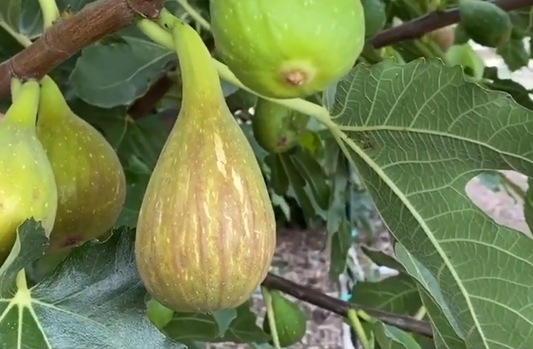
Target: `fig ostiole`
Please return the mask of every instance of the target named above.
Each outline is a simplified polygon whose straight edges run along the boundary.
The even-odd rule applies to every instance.
[[[308,115],[301,113],[279,104],[262,98],[259,98],[256,104],[254,114],[252,117],[252,129],[255,139],[262,148],[271,153],[283,153],[293,148],[297,145],[302,134],[305,130],[310,118]]]
[[[12,103],[0,122],[0,187],[0,263],[3,263],[10,252],[16,239],[17,229],[25,220],[32,218],[41,223],[48,237],[53,228],[57,210],[57,189],[51,165],[42,146],[37,137],[36,128],[36,121],[40,95],[40,84],[34,80],[20,83],[15,79],[12,86],[18,86],[12,89]]]
[[[50,246],[49,251],[53,252],[71,248],[84,242],[96,239],[106,234],[115,224],[124,204],[126,191],[126,181],[123,168],[115,151],[101,133],[71,110],[58,86],[51,77],[45,76],[41,81],[41,94],[37,124],[37,135],[46,153],[53,170],[58,192],[58,205],[56,219],[50,238]]]
[[[259,0],[251,1],[229,0],[211,0],[210,5],[211,28],[217,52],[223,61],[243,84],[263,96],[282,99],[304,97],[323,90],[346,74],[352,68],[363,49],[365,38],[365,25],[364,10],[360,0],[316,0],[312,1],[302,0],[289,1],[285,0]]]
[[[275,217],[266,184],[250,144],[225,102],[218,75],[212,63],[210,54],[198,33],[186,23],[177,22],[172,30],[174,36],[183,85],[181,108],[177,119],[163,148],[149,181],[141,207],[136,231],[135,252],[136,262],[140,277],[151,296],[165,306],[175,311],[208,313],[237,307],[245,302],[264,279],[271,264],[276,242]]]

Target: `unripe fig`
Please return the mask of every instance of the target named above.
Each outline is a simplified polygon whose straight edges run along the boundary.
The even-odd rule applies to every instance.
[[[38,81],[30,80],[13,89],[12,94],[13,102],[0,122],[0,264],[4,262],[11,250],[16,239],[16,231],[19,225],[26,220],[32,218],[41,223],[48,237],[54,225],[57,207],[57,191],[52,169],[45,152],[37,137],[35,126],[40,94],[40,87]],[[18,85],[14,81],[13,86]]]
[[[296,111],[274,102],[261,98],[259,98],[255,107],[255,111],[252,120],[252,128],[254,136],[257,142],[262,148],[271,153],[282,153],[296,146],[303,131],[304,131],[309,120],[309,116]]]
[[[302,340],[306,332],[307,326],[307,321],[305,313],[300,308],[298,305],[284,297],[279,291],[275,290],[269,291],[272,303],[272,308],[274,315],[274,320],[276,327],[278,337],[281,347],[288,347]],[[263,331],[271,335],[268,313],[265,316],[263,323]]]
[[[364,11],[365,25],[365,37],[372,37],[384,28],[387,20],[387,15],[385,5],[382,0],[361,0]]]
[[[485,66],[483,59],[475,52],[471,45],[467,43],[468,44],[457,45],[453,45],[448,51],[445,56],[446,62],[449,66],[460,65],[462,68],[465,74],[471,77],[475,80],[479,80],[483,77]]]
[[[322,90],[342,77],[352,68],[363,49],[365,36],[365,24],[364,11],[360,0],[311,0],[258,0],[252,1],[230,0],[212,0],[210,4],[211,27],[217,52],[230,69],[241,82],[249,88],[266,97],[279,98],[291,98],[307,96]]]
[[[199,312],[208,313],[237,307],[246,301],[266,276],[273,256],[276,241],[274,212],[264,180],[251,146],[225,102],[217,72],[212,64],[210,54],[198,34],[187,24],[178,21],[172,29],[182,77],[183,90],[180,112],[151,175],[141,207],[136,231],[135,252],[137,266],[141,279],[151,296],[170,309],[180,312]]]
[[[511,19],[508,13],[493,3],[488,1],[478,0],[459,0],[460,22],[461,27],[472,40],[481,45],[495,48],[502,44],[506,43],[510,40],[513,26]]]
[[[56,221],[50,239],[50,251],[57,251],[75,246],[87,241],[101,237],[113,227],[122,209],[125,199],[126,188],[125,175],[117,154],[109,143],[94,127],[78,116],[70,109],[57,85],[48,75],[41,80],[41,94],[37,125],[37,133],[53,169],[58,192],[58,204]]]

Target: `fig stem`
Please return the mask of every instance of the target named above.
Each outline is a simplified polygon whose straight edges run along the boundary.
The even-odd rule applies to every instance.
[[[299,98],[287,99],[277,99],[265,97],[252,90],[241,83],[235,76],[228,67],[216,59],[211,58],[219,75],[222,79],[246,91],[273,102],[284,106],[315,118],[324,124],[332,119],[328,110],[322,106]],[[137,23],[138,28],[151,39],[162,46],[172,51],[175,51],[174,41],[172,36],[168,29],[164,27],[169,15],[180,21],[177,17],[174,16],[164,9],[160,14],[166,17],[165,19],[158,18],[158,24],[148,19],[140,19]],[[333,122],[328,123],[335,125]]]
[[[32,41],[26,36],[17,32],[10,26],[4,21],[0,21],[0,27],[2,28],[12,37],[21,45],[26,48],[32,45]]]
[[[363,328],[360,320],[355,309],[349,309],[347,313],[347,316],[350,322],[351,327],[354,329],[363,349],[372,349],[372,346],[368,338],[364,329]]]
[[[177,54],[180,68],[182,83],[182,108],[187,109],[186,105],[200,105],[204,104],[209,100],[223,100],[224,98],[219,76],[211,60],[211,55],[197,31],[193,29],[190,25],[177,18],[167,10],[163,8],[158,19],[158,24],[172,32],[174,50]]]
[[[52,26],[55,21],[60,17],[60,13],[57,4],[55,0],[39,0],[39,5],[41,9],[42,13],[43,23],[44,30],[45,30]]]
[[[260,286],[262,297],[266,307],[266,316],[268,316],[268,322],[270,329],[272,340],[276,349],[281,349],[281,347],[278,336],[274,312],[272,298],[269,290],[265,286]]]
[[[27,282],[26,278],[25,269],[23,269],[19,271],[16,276],[16,286],[19,293],[21,291],[24,292],[24,290],[28,291]]]
[[[5,114],[2,123],[10,123],[17,124],[17,127],[29,127],[35,129],[40,97],[40,84],[35,80],[28,80],[27,82],[21,83],[21,87],[17,87],[18,82],[16,82],[17,78],[12,78],[12,90],[14,94],[12,98],[13,102]]]
[[[190,5],[188,0],[176,0],[181,7],[183,8],[185,12],[205,29],[210,31],[211,29],[210,23],[193,7]]]

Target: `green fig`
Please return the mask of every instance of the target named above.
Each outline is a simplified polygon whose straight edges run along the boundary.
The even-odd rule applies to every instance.
[[[57,85],[48,75],[41,80],[41,94],[37,125],[37,135],[45,151],[53,169],[58,192],[58,205],[55,225],[50,237],[50,251],[58,251],[76,246],[86,241],[96,239],[107,233],[115,224],[124,204],[126,190],[125,175],[117,154],[100,132],[73,112],[68,105]]]
[[[12,97],[13,102],[0,122],[0,183],[0,262],[4,262],[11,250],[16,239],[16,231],[19,225],[26,220],[32,218],[41,223],[48,237],[54,225],[57,208],[57,191],[52,169],[45,152],[37,137],[36,130],[36,121],[40,95],[40,87],[38,81],[30,80],[13,89]]]
[[[460,22],[459,23],[462,29],[473,41],[481,45],[495,48],[510,41],[512,32],[513,24],[508,13],[493,3],[488,1],[478,0],[460,0],[459,3]]]
[[[364,10],[360,0],[311,0],[258,0],[252,1],[230,0],[211,0],[210,5],[211,28],[217,52],[229,68],[244,85],[265,97],[278,98],[289,98],[304,97],[323,90],[346,74],[352,68],[363,49],[365,38],[365,25]]]
[[[446,63],[450,66],[460,65],[466,75],[471,77],[475,80],[479,80],[483,77],[485,66],[483,59],[476,53],[470,44],[462,44],[460,45],[455,45],[451,46],[447,53],[445,57]]]
[[[262,148],[271,153],[281,153],[289,150],[297,145],[300,137],[305,129],[309,120],[309,116],[298,112],[277,103],[272,102],[263,98],[259,98],[256,104],[254,114],[252,118],[252,128],[254,136],[257,142]]]
[[[136,231],[135,256],[140,277],[151,296],[170,309],[180,312],[197,312],[206,313],[235,308],[244,303],[265,278],[273,257],[276,241],[275,218],[267,187],[251,146],[225,102],[220,81],[209,52],[197,32],[184,22],[177,22],[172,30],[182,76],[183,92],[179,115],[163,148],[149,181],[141,207]]]
[[[278,290],[271,290],[269,291],[272,303],[272,308],[274,315],[274,320],[279,341],[281,347],[288,347],[302,340],[306,332],[307,326],[307,320],[305,314],[298,305],[284,297]],[[263,331],[266,333],[271,334],[271,330],[267,313],[263,321]]]

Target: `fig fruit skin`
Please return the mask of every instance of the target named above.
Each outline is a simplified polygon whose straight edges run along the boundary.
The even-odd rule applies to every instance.
[[[40,87],[38,81],[30,80],[22,84],[18,90],[13,96],[13,102],[0,122],[0,186],[0,263],[4,262],[11,250],[16,239],[16,233],[18,226],[26,220],[32,218],[41,223],[46,235],[49,236],[55,222],[57,207],[57,190],[52,169],[45,152],[37,137],[35,126],[40,94]]]
[[[479,80],[483,77],[485,66],[483,59],[475,52],[471,45],[467,43],[467,44],[456,45],[452,45],[446,54],[445,58],[447,65],[451,66],[460,65],[466,75],[471,77],[475,80]]]
[[[175,311],[210,313],[220,310],[235,308],[247,301],[266,276],[272,260],[276,242],[275,219],[273,209],[265,182],[251,146],[225,102],[217,72],[212,64],[209,52],[196,32],[187,24],[180,23],[173,29],[182,77],[183,89],[181,108],[177,119],[165,144],[149,181],[141,207],[136,231],[135,252],[136,262],[140,277],[151,296],[165,306]]]
[[[272,301],[272,307],[274,314],[274,320],[281,348],[282,347],[288,347],[297,343],[300,342],[305,335],[307,328],[307,320],[306,316],[299,306],[286,298],[277,290],[271,290],[270,293]],[[271,334],[271,332],[268,315],[266,313],[263,323],[263,331],[268,334]],[[273,345],[271,340],[270,344]]]
[[[364,10],[360,0],[338,0],[334,2],[326,0],[296,0],[292,1],[280,0],[259,0],[251,1],[229,0],[212,0],[210,4],[211,27],[217,52],[228,67],[244,85],[265,97],[284,99],[304,97],[323,90],[349,72],[362,52],[365,40],[365,25]]]
[[[447,26],[436,30],[428,34],[430,37],[438,46],[443,52],[447,52],[450,47],[454,44],[455,36],[455,30],[451,26]]]
[[[263,98],[259,98],[256,104],[254,114],[251,119],[253,134],[258,144],[265,150],[270,153],[283,153],[293,148],[298,144],[299,138],[305,130],[309,120],[309,116]]]
[[[460,21],[459,24],[468,36],[475,42],[483,46],[495,48],[510,41],[512,32],[513,24],[509,14],[505,11],[491,2],[480,0],[459,0]]]
[[[50,237],[49,252],[55,252],[71,248],[104,235],[114,226],[125,202],[126,188],[125,173],[116,152],[99,131],[72,111],[65,100],[58,86],[48,75],[41,80],[41,94],[37,125],[37,134],[51,164],[58,190],[58,205],[55,225]]]

